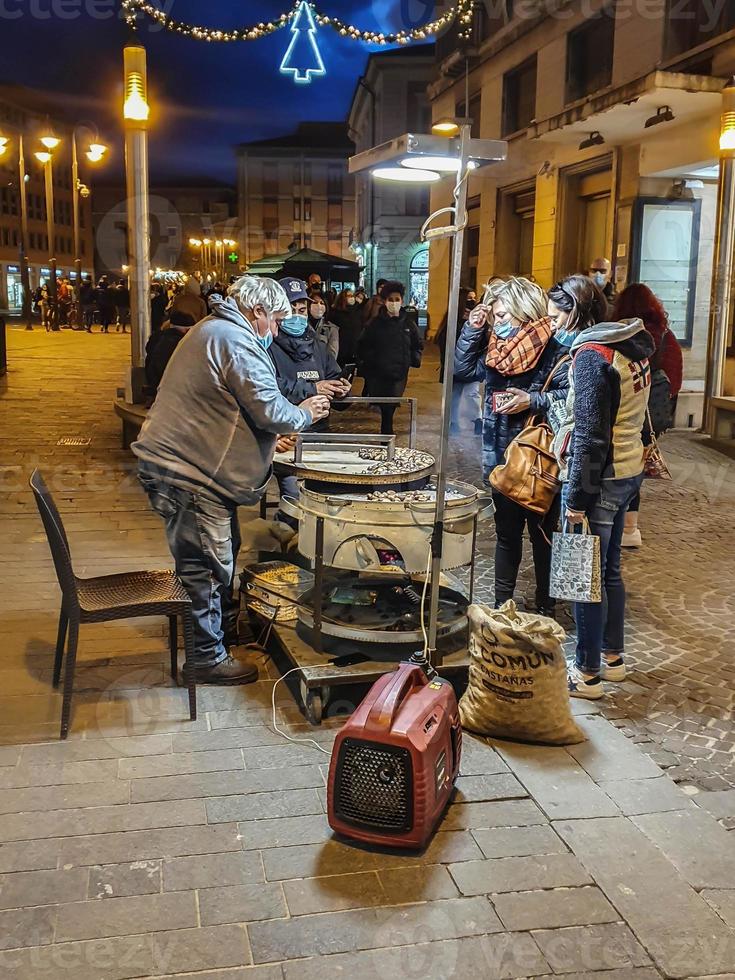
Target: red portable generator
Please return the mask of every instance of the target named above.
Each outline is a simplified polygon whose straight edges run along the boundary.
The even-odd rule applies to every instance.
[[[330,826],[339,834],[362,842],[402,848],[423,848],[448,803],[459,768],[461,749],[461,728],[457,702],[451,683],[438,677],[429,678],[421,666],[405,661],[395,672],[386,674],[375,683],[351,718],[337,735],[331,758],[328,786],[328,818]]]

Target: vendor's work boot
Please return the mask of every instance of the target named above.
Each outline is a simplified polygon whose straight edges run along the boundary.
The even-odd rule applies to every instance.
[[[227,685],[238,685],[252,683],[258,679],[258,669],[255,664],[241,660],[229,654],[226,658],[215,665],[210,667],[195,668],[195,678],[197,684]],[[184,679],[188,668],[184,664]]]

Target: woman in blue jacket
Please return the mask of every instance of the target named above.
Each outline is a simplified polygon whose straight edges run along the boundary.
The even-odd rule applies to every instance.
[[[547,313],[546,295],[539,286],[524,278],[511,277],[506,280],[498,279],[489,284],[482,304],[475,306],[457,341],[454,379],[464,382],[485,381],[485,391],[482,440],[482,468],[485,481],[495,467],[502,464],[508,445],[524,427],[532,414],[562,419],[568,390],[568,349],[554,337]],[[527,525],[532,545],[536,583],[536,609],[543,614],[553,615],[555,605],[549,594],[551,558],[550,532],[556,526],[559,512],[559,499],[545,517],[540,516],[493,490],[496,533],[495,568],[495,603],[497,608],[513,597],[522,555],[524,530]],[[547,392],[541,390],[551,375]]]

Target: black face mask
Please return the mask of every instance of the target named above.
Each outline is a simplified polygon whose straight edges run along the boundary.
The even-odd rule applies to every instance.
[[[470,311],[477,305],[477,301],[473,300],[467,300],[465,304],[465,309],[469,311]]]

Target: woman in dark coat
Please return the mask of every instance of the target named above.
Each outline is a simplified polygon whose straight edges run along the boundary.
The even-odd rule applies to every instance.
[[[506,280],[496,280],[489,285],[483,303],[474,308],[458,339],[455,356],[455,379],[462,382],[485,381],[482,445],[483,476],[487,480],[492,470],[503,463],[507,447],[525,426],[532,414],[546,416],[552,424],[563,419],[568,387],[568,350],[552,336],[545,294],[538,285],[523,278],[512,277]],[[494,514],[497,535],[495,557],[495,603],[497,608],[513,597],[522,555],[524,530],[527,525],[532,544],[536,583],[536,609],[544,614],[553,615],[555,605],[549,594],[551,555],[550,535],[558,520],[560,503],[558,497],[548,514],[542,517],[493,490]],[[551,379],[547,392],[541,391],[550,375]]]
[[[338,361],[343,366],[356,363],[358,343],[363,329],[363,306],[357,303],[354,291],[347,287],[339,293],[335,305],[330,314],[331,318],[339,329],[339,350]]]
[[[400,397],[404,394],[410,368],[420,366],[423,344],[414,318],[403,306],[404,286],[401,282],[391,281],[382,285],[381,296],[383,303],[374,319],[367,324],[358,344],[358,362],[366,383],[366,389],[371,397]],[[393,434],[393,419],[397,405],[381,405],[381,434]]]

